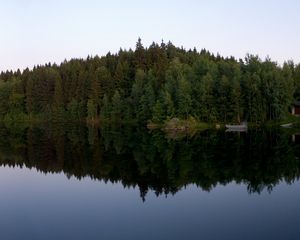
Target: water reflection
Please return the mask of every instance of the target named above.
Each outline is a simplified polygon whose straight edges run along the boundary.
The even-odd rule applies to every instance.
[[[203,190],[209,191],[219,184],[225,185],[233,181],[245,184],[249,193],[260,193],[265,189],[271,192],[276,185],[283,180],[290,184],[299,179],[300,173],[299,146],[293,140],[292,133],[279,130],[275,131],[257,130],[239,134],[220,131],[205,131],[190,137],[184,137],[174,140],[170,140],[160,131],[150,133],[146,130],[132,127],[117,129],[102,129],[73,125],[57,125],[53,126],[35,126],[24,129],[0,127],[0,165],[5,166],[25,166],[29,168],[35,168],[45,173],[51,173],[64,172],[67,177],[74,176],[79,179],[87,176],[97,180],[109,181],[113,183],[120,182],[126,187],[139,187],[141,196],[144,201],[148,191],[154,191],[156,195],[165,194],[174,194],[189,184],[193,183]]]

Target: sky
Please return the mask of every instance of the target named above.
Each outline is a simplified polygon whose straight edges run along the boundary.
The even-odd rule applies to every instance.
[[[299,29],[300,17],[300,0],[294,0],[109,0],[105,1],[97,0],[0,0],[0,70],[31,68],[35,65],[51,62],[59,63],[66,59],[77,58],[85,58],[89,55],[105,55],[108,51],[116,52],[121,48],[125,49],[134,48],[139,36],[146,48],[154,41],[160,43],[162,39],[166,42],[170,40],[174,45],[188,49],[195,47],[200,50],[204,48],[214,53],[218,53],[224,56],[233,56],[237,58],[244,58],[247,53],[257,54],[263,59],[267,56],[281,64],[286,60],[293,60],[300,64],[300,33]]]

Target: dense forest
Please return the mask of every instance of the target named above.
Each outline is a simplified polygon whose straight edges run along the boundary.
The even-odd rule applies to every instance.
[[[147,192],[154,192],[158,195],[165,194],[165,195],[174,194],[190,184],[194,184],[203,190],[208,191],[212,190],[219,185],[226,185],[234,181],[239,184],[245,185],[249,193],[260,193],[264,190],[272,191],[275,186],[282,182],[292,183],[300,178],[300,171],[299,146],[291,141],[292,132],[282,131],[287,129],[269,130],[252,130],[245,134],[225,133],[224,131],[210,130],[203,131],[191,138],[184,137],[176,140],[167,139],[162,131],[155,131],[150,133],[143,128],[138,128],[130,126],[115,129],[87,127],[83,124],[55,124],[51,125],[42,123],[45,125],[21,129],[7,128],[0,125],[0,166],[35,168],[44,173],[63,173],[68,177],[75,177],[79,179],[89,177],[95,180],[122,184],[125,188],[138,187],[143,200]]]
[[[88,57],[84,59],[73,59],[69,61],[65,61],[59,65],[50,63],[42,66],[35,66],[32,70],[26,69],[22,71],[8,71],[0,73],[0,118],[7,121],[29,121],[39,119],[56,122],[71,121],[108,122],[120,122],[133,121],[143,123],[148,121],[161,122],[173,118],[186,119],[190,117],[203,122],[238,122],[245,120],[256,123],[284,118],[289,112],[292,103],[300,97],[300,65],[295,64],[291,61],[285,62],[282,66],[268,59],[262,60],[257,56],[249,55],[243,60],[237,60],[232,57],[226,58],[213,54],[206,50],[198,51],[175,47],[171,42],[158,44],[154,42],[146,49],[139,38],[135,50],[120,50],[115,54],[109,53],[105,56]]]

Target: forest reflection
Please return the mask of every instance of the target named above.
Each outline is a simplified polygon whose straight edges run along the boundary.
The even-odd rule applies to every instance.
[[[279,182],[284,181],[290,184],[299,179],[300,171],[299,146],[292,141],[292,132],[280,130],[254,130],[241,134],[210,130],[199,133],[191,137],[183,137],[175,139],[168,139],[164,133],[157,131],[150,133],[146,130],[133,127],[111,129],[86,127],[72,124],[70,125],[36,126],[24,128],[0,126],[0,166],[18,166],[36,169],[45,173],[58,173],[62,172],[68,177],[74,176],[78,179],[85,177],[112,183],[120,182],[125,187],[138,187],[143,201],[148,191],[153,191],[156,195],[167,194],[174,194],[190,184],[194,184],[203,190],[210,191],[218,184],[225,185],[233,181],[239,184],[246,184],[248,193],[260,193],[265,189],[271,191]]]

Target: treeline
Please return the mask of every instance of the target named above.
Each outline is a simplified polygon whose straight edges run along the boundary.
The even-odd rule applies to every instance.
[[[0,74],[0,117],[8,121],[17,121],[41,119],[57,122],[87,120],[91,122],[105,121],[116,122],[131,121],[146,122],[150,120],[154,122],[161,122],[175,117],[183,119],[192,117],[205,122],[239,122],[245,119],[256,123],[283,118],[288,114],[292,103],[300,97],[300,65],[295,65],[291,60],[281,66],[267,58],[264,62],[257,56],[249,55],[243,60],[237,60],[233,57],[227,58],[212,54],[208,51],[187,50],[176,47],[171,43],[154,43],[147,48],[143,47],[139,38],[135,50],[121,50],[116,54],[109,53],[105,56],[86,57],[88,59],[76,59],[65,61],[59,65],[49,63],[43,66],[37,66],[30,70],[7,71]]]

